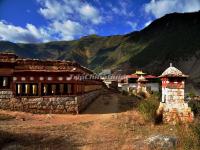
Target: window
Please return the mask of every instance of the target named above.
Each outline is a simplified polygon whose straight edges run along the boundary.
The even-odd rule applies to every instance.
[[[82,91],[82,85],[76,85],[77,93],[81,93]]]
[[[72,94],[72,84],[64,84],[64,94],[68,95]]]
[[[47,80],[51,81],[53,78],[52,77],[48,77]]]
[[[64,84],[59,84],[59,90],[60,94],[63,94],[64,92]]]
[[[22,84],[16,84],[16,95],[22,95]]]
[[[71,94],[72,92],[72,85],[71,84],[67,84],[67,94]]]
[[[36,96],[37,94],[38,96],[38,88],[37,84],[32,84],[32,94]]]
[[[51,94],[56,95],[56,86],[57,85],[53,84],[51,86]]]
[[[48,85],[47,84],[43,84],[41,88],[42,88],[41,92],[42,90],[42,95],[48,95]]]
[[[16,86],[16,95],[19,96],[37,96],[38,94],[38,84],[32,83],[17,83]]]
[[[44,96],[53,95],[67,95],[72,94],[72,86],[71,84],[61,83],[62,84],[57,83],[51,84],[52,83],[48,84],[42,84],[41,88],[41,92],[43,93],[40,93]]]
[[[0,89],[9,89],[10,87],[10,77],[0,76]]]
[[[30,95],[30,84],[25,84],[25,93],[26,95]]]

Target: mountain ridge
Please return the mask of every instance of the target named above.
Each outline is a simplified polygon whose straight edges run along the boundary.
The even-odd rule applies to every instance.
[[[139,31],[135,31],[124,35],[103,36],[93,35],[83,37],[77,40],[67,41],[54,41],[46,43],[31,43],[27,44],[19,43],[14,43],[6,41],[0,41],[0,52],[13,52],[20,56],[24,57],[44,59],[63,59],[76,61],[82,65],[87,67],[97,72],[100,72],[102,68],[113,68],[116,72],[121,69],[123,73],[131,73],[138,68],[143,69],[147,72],[159,75],[163,71],[168,67],[170,62],[185,73],[190,75],[190,82],[196,87],[200,88],[200,67],[199,69],[200,61],[200,11],[196,12],[190,13],[178,13],[168,14],[152,22],[150,25]]]

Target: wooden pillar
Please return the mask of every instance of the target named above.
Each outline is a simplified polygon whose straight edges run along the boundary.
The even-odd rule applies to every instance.
[[[9,77],[9,85],[11,90],[13,90],[13,77]]]
[[[38,96],[41,96],[42,94],[42,89],[43,91],[42,86],[40,81],[38,84]]]
[[[86,86],[85,82],[83,82],[83,95],[85,92],[85,86]]]
[[[77,94],[77,84],[75,84],[77,83],[73,84],[73,90],[72,94],[75,95]]]
[[[13,92],[14,95],[16,96],[17,95],[16,90],[16,83],[14,82],[11,83],[11,88]]]
[[[82,82],[81,87],[81,92],[83,95],[84,91],[84,84]]]

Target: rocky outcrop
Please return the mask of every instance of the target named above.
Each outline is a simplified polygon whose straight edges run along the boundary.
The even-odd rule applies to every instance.
[[[99,96],[101,91],[100,90],[96,90],[82,95],[76,96],[55,96],[37,97],[33,98],[29,97],[13,98],[1,98],[0,101],[0,109],[17,111],[21,111],[35,113],[79,113],[87,107],[95,98]]]
[[[150,136],[150,137],[146,139],[141,141],[137,141],[137,142],[133,144],[133,148],[135,149],[146,150],[171,150],[176,149],[177,143],[177,138],[172,136],[160,135],[154,135]]]
[[[171,150],[176,148],[177,142],[177,138],[175,137],[163,135],[154,135],[150,137],[145,140],[145,142],[148,146],[150,149],[163,150]]]

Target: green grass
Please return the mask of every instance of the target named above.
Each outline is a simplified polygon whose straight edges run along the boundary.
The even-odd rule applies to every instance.
[[[140,113],[141,113],[146,121],[151,121],[155,122],[156,120],[155,121],[156,117],[156,110],[158,109],[159,105],[159,96],[160,98],[159,94],[152,94],[154,95],[150,95],[152,96],[146,99],[141,100],[141,101],[138,106],[138,109]]]

